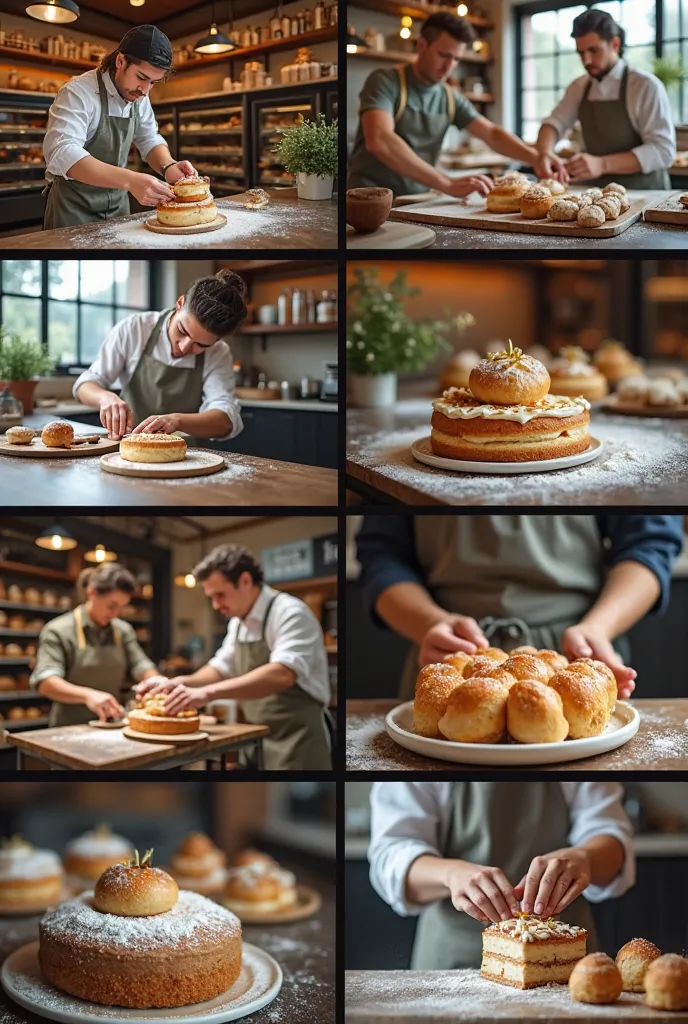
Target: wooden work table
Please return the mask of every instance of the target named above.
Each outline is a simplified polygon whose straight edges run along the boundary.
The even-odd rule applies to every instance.
[[[688,771],[688,698],[674,699],[639,699],[631,702],[640,714],[640,725],[637,733],[628,743],[610,752],[579,760],[532,766],[500,766],[496,768],[442,761],[420,755],[400,746],[391,739],[385,729],[385,715],[402,701],[395,699],[373,699],[347,701],[346,757],[347,769],[365,771],[450,771],[453,775],[482,773],[519,774],[531,770],[548,772],[613,771]]]
[[[104,472],[100,467],[98,455],[52,458],[28,458],[0,455],[0,473],[3,505],[15,507],[94,506],[109,508],[120,506],[216,506],[224,507],[299,506],[331,506],[337,503],[337,470],[217,451],[224,459],[226,467],[213,475],[160,480],[119,476]],[[54,415],[35,413],[25,418],[26,425],[40,430]],[[103,429],[72,422],[76,433],[107,433]]]
[[[543,986],[523,991],[482,979],[477,969],[451,971],[346,971],[345,980],[346,1021],[350,1024],[445,1024],[490,1024],[494,1022],[539,1021],[548,1024],[590,1024],[594,1021],[607,1020],[616,1024],[633,1024],[637,1021],[652,1021],[657,1024],[688,1020],[688,1013],[655,1010],[644,1005],[642,994],[624,992],[616,1002],[608,1006],[590,1005],[572,1001],[567,985]]]
[[[312,201],[298,199],[296,188],[264,189],[270,195],[270,206],[264,211],[246,211],[240,195],[215,200],[218,211],[224,213],[231,226],[233,213],[242,213],[229,237],[225,229],[182,236],[152,233],[141,225],[153,211],[107,221],[2,237],[4,250],[77,250],[164,249],[178,249],[181,254],[190,249],[255,250],[336,250],[338,233],[336,195],[332,200]],[[141,224],[139,232],[125,231],[120,237],[118,229],[137,224]],[[261,218],[265,214],[264,219],[253,222],[248,217]]]

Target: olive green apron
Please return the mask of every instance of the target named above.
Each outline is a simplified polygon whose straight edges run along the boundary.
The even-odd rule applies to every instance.
[[[436,165],[447,130],[454,120],[456,105],[454,94],[450,86],[444,83],[447,100],[445,113],[430,113],[408,109],[408,65],[395,67],[400,83],[400,96],[399,105],[395,113],[395,131],[413,150],[423,160],[432,168]],[[347,188],[364,187],[385,187],[391,189],[395,195],[413,194],[427,191],[427,186],[401,175],[389,167],[368,151],[364,145],[359,144],[353,153],[349,162]]]
[[[602,542],[594,515],[458,515],[454,516],[415,516],[414,525],[416,555],[429,593],[444,610],[476,618],[491,644],[506,650],[525,645],[560,650],[564,631],[581,619],[598,597],[604,578]],[[411,648],[402,675],[400,696],[407,699],[413,696],[418,668],[418,647]],[[628,656],[624,637],[614,641],[624,657]]]
[[[332,765],[324,718],[324,707],[298,685],[294,685],[285,690],[262,698],[239,701],[244,718],[249,723],[267,725],[271,731],[263,740],[264,766],[265,770],[330,770]],[[265,638],[265,630],[273,604],[279,595],[275,595],[268,606],[263,623],[261,639],[243,642],[235,638],[234,659],[236,674],[241,676],[252,670],[269,663],[271,650]],[[250,764],[250,755],[243,754],[242,761],[245,765]]]
[[[111,625],[112,642],[104,645],[87,641],[83,621],[83,604],[73,611],[77,638],[77,650],[74,663],[67,670],[67,681],[73,684],[112,694],[121,704],[130,688],[128,664],[120,633],[116,626]],[[49,723],[50,727],[86,724],[97,717],[87,706],[52,702]]]
[[[124,189],[95,186],[58,176],[47,187],[47,198],[43,226],[44,230],[94,222],[129,215],[130,209],[128,192]],[[122,168],[126,166],[130,147],[139,125],[139,113],[138,104],[134,102],[131,117],[110,115],[108,109],[108,96],[103,79],[102,73],[98,70],[97,77],[101,108],[99,120],[95,135],[83,148],[93,157],[105,163]]]
[[[161,313],[150,335],[130,380],[121,393],[121,397],[131,407],[135,424],[139,424],[149,416],[177,413],[198,413],[202,402],[205,352],[198,353],[193,367],[178,367],[160,362],[152,354],[159,338],[164,321],[174,310],[168,309]]]
[[[586,151],[592,155],[599,156],[631,151],[642,144],[642,139],[633,126],[627,108],[628,65],[624,69],[619,96],[616,100],[590,101],[589,96],[592,80],[587,84],[579,110],[579,116]],[[631,174],[608,174],[586,181],[586,185],[603,186],[614,181],[633,189],[671,189],[671,184],[668,169],[658,169],[647,173],[639,172]]]
[[[530,782],[526,783],[496,782],[454,782],[452,820],[442,856],[468,861],[476,865],[499,867],[513,886],[517,885],[527,872],[534,857],[569,846],[570,824],[568,810],[560,782]],[[479,967],[481,962],[482,932],[486,925],[455,909],[450,898],[428,905],[421,914],[415,937],[411,966],[418,970],[442,970]],[[591,911],[584,897],[580,896],[559,915],[560,920],[588,929],[588,952],[596,951],[596,938]]]

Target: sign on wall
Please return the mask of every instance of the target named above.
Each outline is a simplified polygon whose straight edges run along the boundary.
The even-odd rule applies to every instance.
[[[337,563],[337,549],[338,537],[336,533],[330,535],[288,543],[264,549],[259,554],[266,582],[284,582],[332,575],[336,573]]]

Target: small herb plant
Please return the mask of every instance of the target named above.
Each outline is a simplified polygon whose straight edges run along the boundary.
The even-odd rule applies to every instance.
[[[17,335],[9,335],[4,328],[0,326],[0,380],[9,381],[27,381],[34,377],[50,374],[54,367],[54,362],[37,342],[24,341]]]
[[[667,90],[674,85],[680,85],[688,76],[688,70],[684,67],[682,57],[678,56],[674,58],[668,57],[659,57],[654,60],[652,64],[652,73],[660,80]]]
[[[291,174],[304,173],[324,178],[329,177],[336,178],[338,169],[338,123],[337,119],[328,124],[322,112],[316,121],[310,121],[299,115],[299,121],[296,125],[278,130],[283,136],[276,150],[281,157],[285,167]]]

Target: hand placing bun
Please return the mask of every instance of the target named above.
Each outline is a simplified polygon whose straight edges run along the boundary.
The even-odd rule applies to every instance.
[[[509,339],[509,350],[491,354],[472,369],[469,380],[472,394],[481,401],[498,405],[533,405],[546,396],[550,386],[550,377],[544,365],[532,357],[526,356],[520,348],[515,348]]]

